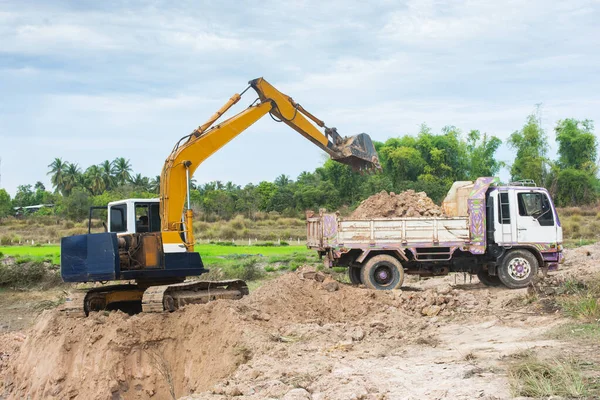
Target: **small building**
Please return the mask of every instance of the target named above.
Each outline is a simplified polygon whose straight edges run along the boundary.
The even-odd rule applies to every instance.
[[[19,217],[25,215],[31,214],[36,212],[43,208],[53,208],[55,204],[40,204],[38,205],[27,206],[21,207],[14,207],[15,215],[15,217]]]

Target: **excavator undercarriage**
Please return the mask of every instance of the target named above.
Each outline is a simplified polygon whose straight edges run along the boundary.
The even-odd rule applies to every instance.
[[[108,310],[119,310],[131,314],[142,312],[161,312],[165,311],[172,312],[188,304],[204,304],[214,300],[223,299],[238,300],[249,293],[247,285],[243,280],[227,280],[223,281],[195,281],[156,285],[147,287],[147,283],[136,284],[111,285],[87,289],[80,289],[69,294],[63,307],[63,311],[69,316],[87,316],[90,312]]]

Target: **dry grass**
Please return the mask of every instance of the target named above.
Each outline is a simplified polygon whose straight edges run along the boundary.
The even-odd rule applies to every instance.
[[[566,245],[572,247],[593,243],[600,240],[600,208],[596,207],[571,207],[569,208],[559,208],[558,212],[563,230],[564,240]]]
[[[275,241],[279,239],[286,241],[299,239],[304,242],[306,236],[305,221],[300,219],[293,218],[281,217],[274,215],[265,214],[254,220],[239,215],[229,221],[224,221],[208,222],[200,221],[194,223],[194,233],[197,238],[207,240],[244,240]]]
[[[564,295],[559,297],[558,302],[566,314],[571,317],[589,323],[600,323],[600,274],[584,282],[568,280],[562,285]]]
[[[286,241],[299,239],[303,242],[306,238],[305,225],[305,220],[281,216],[277,213],[257,213],[256,218],[249,219],[239,215],[229,221],[219,220],[211,222],[202,220],[200,215],[193,224],[195,236],[199,239],[218,240],[243,240],[276,241],[280,239]],[[75,222],[47,216],[29,216],[23,219],[9,218],[3,219],[0,223],[0,245],[30,244],[31,242],[45,244],[51,243],[55,244],[59,243],[61,237],[84,234],[88,232],[87,221]],[[92,220],[92,232],[103,232],[102,222],[98,220]]]
[[[542,360],[533,355],[527,355],[518,362],[509,368],[509,379],[511,384],[511,388],[514,396],[524,396],[536,398],[543,398],[551,396],[562,396],[568,398],[578,398],[586,396],[588,390],[578,364],[575,361],[554,359],[552,360]]]

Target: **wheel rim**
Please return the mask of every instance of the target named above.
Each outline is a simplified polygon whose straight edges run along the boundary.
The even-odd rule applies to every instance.
[[[531,266],[528,260],[524,258],[520,257],[516,257],[509,262],[508,267],[508,272],[510,277],[515,280],[520,281],[524,280],[528,278],[531,272]]]
[[[392,268],[388,265],[384,264],[376,267],[374,270],[373,276],[376,283],[383,286],[389,285],[394,279],[394,274]]]

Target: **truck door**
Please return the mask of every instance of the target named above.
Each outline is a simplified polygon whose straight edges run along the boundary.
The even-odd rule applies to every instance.
[[[516,220],[517,224],[517,243],[557,243],[556,222],[553,208],[546,192],[539,191],[516,191],[518,211]]]

